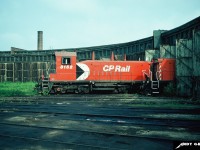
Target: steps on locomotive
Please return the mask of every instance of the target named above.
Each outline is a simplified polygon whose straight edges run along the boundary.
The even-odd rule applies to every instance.
[[[151,88],[154,89],[159,89],[159,81],[158,80],[156,81],[151,81]]]
[[[48,89],[49,87],[49,79],[48,78],[44,78],[42,81],[42,88],[44,89]]]
[[[152,94],[159,94],[159,80],[155,80],[157,81],[151,81],[151,84]]]

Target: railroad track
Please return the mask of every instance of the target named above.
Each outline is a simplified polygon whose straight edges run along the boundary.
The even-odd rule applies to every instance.
[[[1,117],[5,116],[9,114],[12,116],[13,114],[17,116],[22,116],[20,115],[26,114],[26,118],[31,118],[31,116],[36,116],[36,117],[43,114],[47,117],[51,117],[68,120],[79,121],[86,121],[97,122],[103,124],[109,124],[114,125],[112,124],[120,125],[133,126],[138,125],[160,127],[169,127],[167,126],[174,127],[181,127],[189,129],[194,131],[195,128],[195,130],[199,130],[199,120],[198,116],[195,117],[198,117],[193,119],[173,118],[167,118],[153,117],[153,115],[160,113],[159,110],[155,110],[139,109],[133,109],[131,113],[133,114],[131,116],[129,110],[125,109],[126,111],[123,112],[124,109],[103,109],[97,108],[97,110],[90,110],[90,111],[83,109],[80,111],[76,109],[71,107],[66,107],[59,110],[54,109],[54,107],[50,109],[47,108],[51,108],[48,106],[40,108],[33,107],[29,106],[24,108],[24,106],[21,107],[17,105],[18,108],[13,109],[9,107],[9,109],[5,107],[4,109],[0,108],[1,114],[0,112]],[[185,113],[185,110],[177,111],[160,110],[162,114],[167,115],[170,113],[172,117],[174,113],[181,112]],[[148,111],[152,115],[147,116],[145,115]],[[117,114],[117,111],[120,111],[124,113]],[[69,109],[70,108],[70,111],[65,111],[65,109]],[[127,112],[129,112],[129,115],[127,115]],[[149,130],[151,129],[146,129]]]
[[[127,100],[140,101],[138,102],[145,101],[153,101],[162,102],[169,101],[173,102],[180,101],[184,103],[186,102],[189,103],[190,101],[186,99],[178,98],[157,97],[153,97],[139,96],[135,96],[131,94],[127,95],[119,95],[121,94],[113,95],[112,94],[106,95],[86,95],[88,94],[84,95],[71,94],[69,95],[64,95],[66,96],[61,95],[51,96],[44,96],[26,97],[2,97],[1,96],[0,101],[6,101],[8,100],[14,102],[49,102],[66,101],[79,101],[77,102],[84,101],[96,101],[94,102],[103,101],[107,101],[112,102],[118,100],[122,101],[124,100],[129,101]]]
[[[54,105],[50,104],[40,105],[39,104],[35,105],[25,104],[27,105],[17,104],[5,104],[0,106],[0,113],[8,113],[8,112],[17,114],[24,113],[31,115],[36,114],[45,114],[49,115],[62,116],[68,119],[75,120],[84,120],[86,119],[91,121],[111,123],[120,124],[128,124],[132,125],[137,123],[138,124],[156,125],[157,124],[160,126],[169,126],[188,127],[193,127],[199,128],[199,122],[200,118],[196,114],[200,114],[200,109],[178,109],[180,110],[174,109],[163,109],[141,108],[119,107],[112,108],[108,107],[104,107],[84,106],[81,103],[81,109],[76,105]],[[183,118],[186,116],[188,118]]]
[[[130,95],[126,96],[114,96],[110,95],[108,96],[106,95],[102,96],[90,95],[84,96],[71,95],[67,96],[62,96],[54,97],[56,96],[48,97],[19,97],[15,98],[15,97],[4,98],[0,98],[0,105],[3,105],[7,103],[10,105],[11,103],[13,104],[17,104],[21,105],[26,104],[37,104],[46,104],[44,105],[53,104],[60,104],[64,105],[65,104],[74,104],[91,105],[98,105],[104,107],[104,106],[108,107],[108,106],[112,107],[116,107],[125,105],[129,105],[132,108],[136,107],[147,106],[149,110],[149,106],[158,109],[161,107],[163,110],[163,108],[167,108],[168,109],[171,105],[175,106],[177,105],[181,105],[176,107],[179,109],[183,108],[186,109],[191,109],[191,107],[199,109],[200,105],[200,101],[196,101],[196,102],[186,99],[175,98],[171,98],[161,97],[162,98],[156,97],[151,97],[135,96],[135,97]]]
[[[12,116],[14,112],[15,117],[16,116],[20,116],[24,114],[26,114],[26,116],[27,118],[33,116],[33,115],[37,117],[38,116],[44,114],[52,117],[53,116],[69,120],[78,121],[87,121],[104,123],[117,124],[130,126],[137,125],[143,125],[162,126],[168,126],[170,125],[172,127],[184,127],[194,129],[200,129],[199,124],[199,120],[189,120],[177,118],[173,118],[169,119],[161,118],[138,116],[117,115],[115,115],[97,114],[79,113],[69,113],[57,112],[37,111],[30,111],[13,110],[15,111],[10,110],[6,110],[6,112],[2,112],[2,110],[0,114],[1,118],[6,115],[10,115]]]
[[[87,104],[69,104],[71,103],[65,104],[61,103],[55,104],[18,104],[14,103],[16,104],[11,103],[13,104],[6,104],[0,105],[0,111],[3,112],[9,111],[12,112],[33,112],[38,113],[36,112],[42,113],[46,113],[69,114],[73,114],[75,111],[78,115],[85,114],[94,114],[100,115],[113,114],[112,116],[118,115],[119,116],[121,115],[125,117],[125,116],[129,117],[140,116],[143,114],[153,114],[151,115],[160,114],[169,114],[167,115],[174,114],[180,114],[195,115],[200,113],[200,109],[199,108],[187,109],[181,108],[183,109],[176,109],[178,108],[172,109],[155,108],[139,107],[135,107],[115,106],[113,109],[113,106],[98,106]],[[148,118],[153,118],[148,115],[144,116],[144,115],[142,116]]]
[[[41,144],[48,143],[53,144],[52,146],[56,146],[54,144],[56,144],[57,149],[59,143],[59,147],[64,150],[65,149],[86,149],[91,150],[95,149],[99,150],[104,149],[119,150],[120,149],[107,147],[99,146],[90,145],[74,143],[66,142],[62,142],[58,140],[50,140],[38,138],[32,137],[19,136],[13,135],[4,134],[0,134],[0,137],[3,138],[7,138],[16,139],[14,140],[18,139],[27,141],[37,142],[38,145],[38,142],[44,142]],[[25,148],[23,147],[19,147],[19,149],[23,149]],[[30,148],[29,146],[26,148],[24,149],[29,149]],[[50,149],[56,149],[54,148],[47,148]],[[16,145],[15,149],[17,147]]]
[[[10,108],[17,106],[15,107],[23,108],[21,109],[28,107],[36,107],[40,106],[40,108],[51,107],[61,107],[59,108],[66,107],[70,107],[74,108],[80,106],[95,108],[101,109],[105,108],[106,109],[121,109],[128,110],[147,111],[152,111],[166,112],[166,111],[170,113],[171,112],[179,112],[184,113],[186,110],[186,113],[192,113],[196,114],[196,113],[200,112],[200,105],[195,107],[194,105],[194,108],[187,108],[189,107],[181,108],[176,107],[174,108],[162,108],[157,107],[157,108],[150,106],[149,107],[147,103],[147,106],[133,105],[129,106],[128,104],[130,103],[122,104],[121,106],[119,102],[119,105],[113,104],[112,106],[110,103],[104,104],[102,105],[95,102],[87,102],[81,101],[75,102],[65,101],[61,101],[63,102],[49,103],[29,103],[25,102],[21,103],[16,103],[12,102],[10,103],[6,103],[0,104],[0,109],[1,107],[3,108],[8,107],[6,108],[12,107]],[[128,106],[126,106],[127,104]]]
[[[133,141],[137,138],[144,139],[148,141],[148,143],[152,143],[156,144],[156,141],[159,140],[168,144],[170,143],[169,140],[163,139],[162,140],[155,137],[147,138],[149,137],[142,137],[130,135],[123,134],[109,133],[100,132],[92,131],[87,131],[68,129],[64,129],[49,127],[40,126],[24,125],[16,124],[4,123],[0,123],[0,132],[3,127],[5,133],[7,134],[4,134],[0,133],[0,137],[15,138],[25,140],[27,140],[47,142],[58,144],[63,144],[64,146],[68,146],[83,149],[111,149],[115,150],[122,149],[131,149],[133,148],[130,142],[135,142]],[[29,131],[31,127],[34,132],[38,133],[55,132],[53,133],[65,132],[65,139],[64,139],[56,138],[50,140],[45,137],[41,138],[38,134],[25,136],[23,134],[15,132],[14,136],[12,132],[8,132],[13,128],[12,130],[16,130],[16,129],[20,131],[21,132],[22,129],[24,133],[28,129]],[[87,137],[89,135],[92,140],[92,141],[85,142],[85,141],[79,142],[82,140],[71,142],[67,142],[64,140],[70,138],[74,138],[73,135],[79,135]],[[112,145],[109,144],[106,139],[111,137],[114,138],[119,139],[118,142],[120,144],[116,145],[118,146]],[[104,140],[99,144],[94,144],[95,140],[102,140],[102,137]],[[9,130],[5,130],[5,126],[7,129]],[[66,137],[67,134],[70,137]],[[92,145],[89,143],[93,143]]]

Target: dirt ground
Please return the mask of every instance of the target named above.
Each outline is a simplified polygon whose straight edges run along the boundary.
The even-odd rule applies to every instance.
[[[1,149],[6,150],[20,149],[24,150],[29,149],[34,150],[39,149],[43,150],[56,149],[93,149],[134,149],[141,150],[145,149],[152,150],[169,150],[173,149],[173,141],[200,141],[200,119],[199,115],[200,111],[200,105],[199,101],[192,101],[189,99],[174,98],[158,97],[146,97],[138,95],[130,95],[126,94],[122,95],[118,94],[115,95],[70,95],[48,96],[44,97],[40,96],[36,97],[12,97],[0,98],[0,139],[1,137],[0,144]]]

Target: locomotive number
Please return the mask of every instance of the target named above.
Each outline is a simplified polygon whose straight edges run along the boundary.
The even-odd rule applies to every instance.
[[[115,65],[106,65],[103,67],[103,71],[107,72],[111,71],[120,72],[130,72],[130,66],[129,65],[125,66],[121,67],[123,66],[118,65],[114,66]]]
[[[61,64],[60,69],[72,69],[74,67],[71,65],[62,65]]]

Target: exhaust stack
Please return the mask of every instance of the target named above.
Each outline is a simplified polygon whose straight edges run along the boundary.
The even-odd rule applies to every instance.
[[[43,31],[38,31],[38,39],[37,46],[37,50],[43,50]]]

